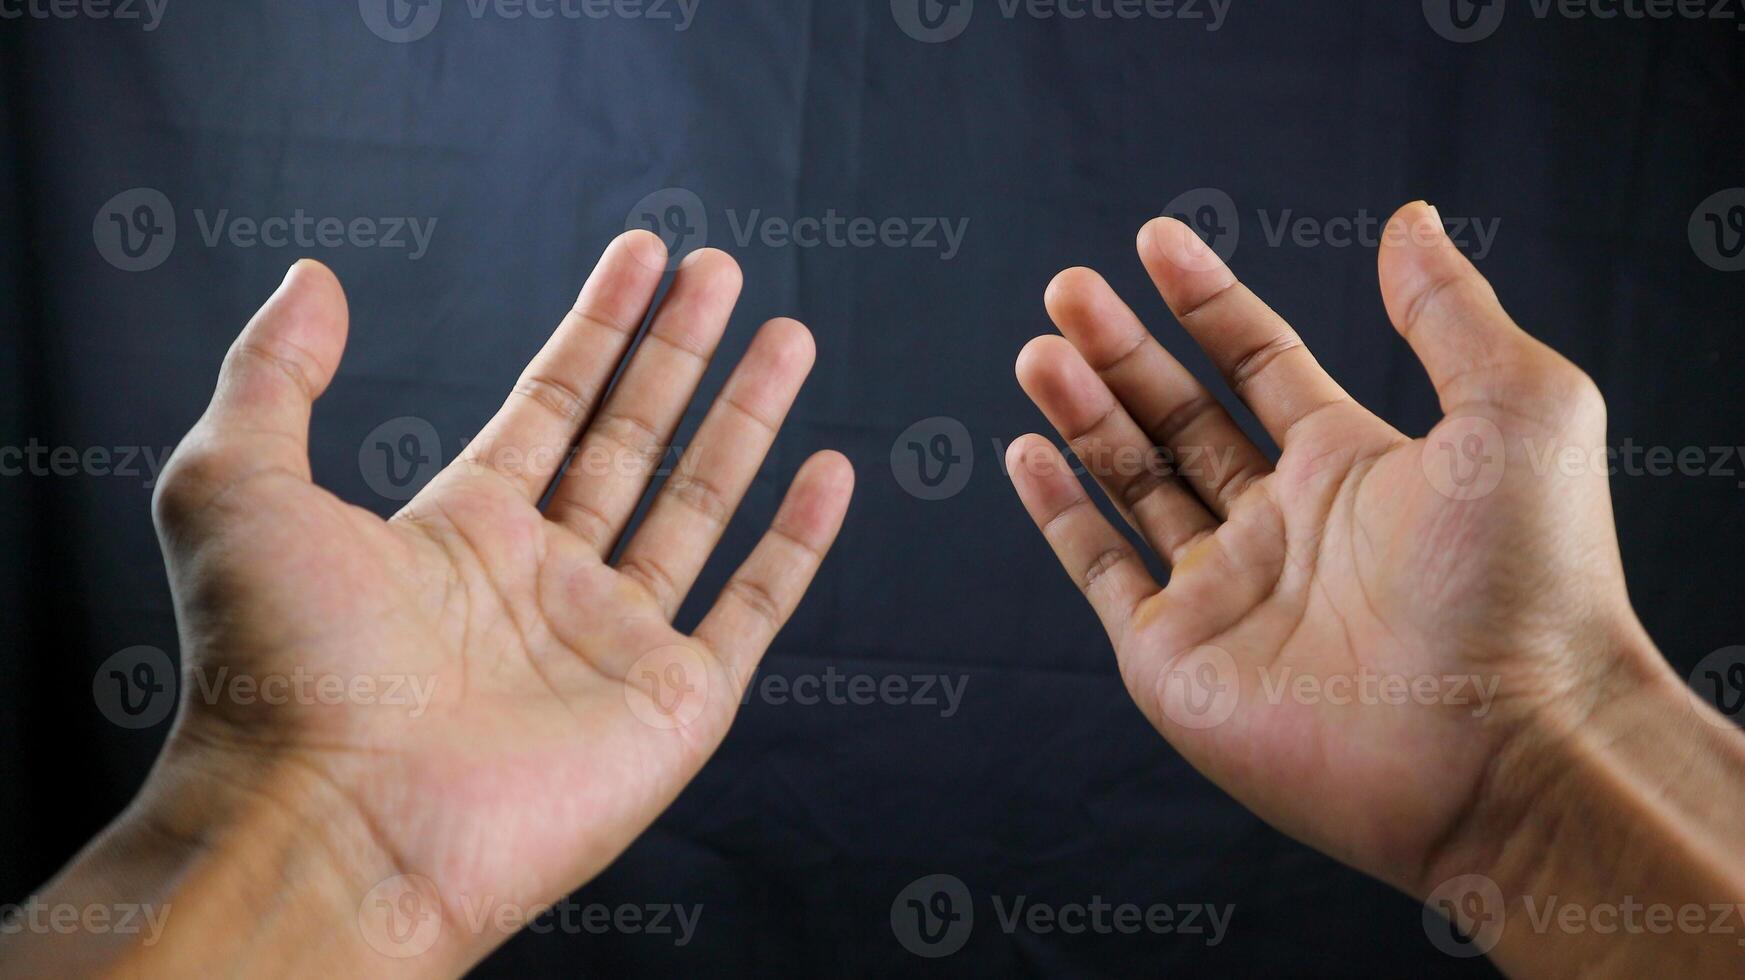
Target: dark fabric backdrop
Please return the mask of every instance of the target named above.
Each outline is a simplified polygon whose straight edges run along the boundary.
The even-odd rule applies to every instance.
[[[1419,2],[1235,0],[1223,22],[1004,16],[999,0],[981,0],[962,36],[927,44],[906,34],[888,0],[702,0],[688,29],[645,18],[517,20],[452,0],[427,38],[384,41],[350,0],[170,0],[158,26],[88,17],[0,19],[0,408],[5,446],[170,447],[202,409],[224,347],[299,254],[330,263],[349,289],[353,328],[343,368],[318,410],[312,448],[317,479],[347,499],[391,513],[360,455],[375,428],[404,415],[429,421],[447,460],[488,415],[564,309],[602,246],[651,192],[683,187],[701,201],[708,239],[744,264],[747,289],[706,396],[764,318],[793,314],[816,331],[819,367],[699,593],[709,595],[751,543],[799,461],[817,447],[839,447],[857,463],[860,491],[835,554],[765,665],[766,674],[944,675],[965,686],[961,706],[748,704],[723,749],[675,806],[577,901],[704,905],[691,943],[638,933],[522,935],[480,968],[481,975],[1487,975],[1431,946],[1416,904],[1272,832],[1183,764],[1127,700],[1102,633],[1021,510],[998,463],[1004,440],[1045,425],[1011,378],[1014,353],[1047,325],[1040,294],[1054,271],[1078,263],[1101,268],[1196,372],[1208,369],[1143,280],[1133,232],[1186,190],[1219,188],[1238,206],[1237,270],[1287,316],[1351,392],[1411,432],[1433,422],[1433,394],[1378,302],[1374,248],[1269,242],[1277,220],[1386,214],[1416,196],[1497,229],[1481,264],[1520,321],[1594,374],[1610,399],[1613,444],[1719,447],[1743,443],[1737,366],[1745,276],[1705,264],[1686,231],[1706,198],[1745,183],[1745,38],[1735,21],[1543,20],[1516,2],[1493,37],[1459,44],[1438,35]],[[0,902],[22,899],[120,809],[141,780],[167,726],[132,732],[105,721],[90,693],[97,664],[130,645],[177,649],[143,473],[0,478],[0,767]],[[1731,475],[1613,480],[1625,557],[1641,615],[1679,669],[1741,637],[1740,472]],[[1228,936],[1005,934],[992,895],[1047,902],[1234,903]],[[393,248],[207,244],[201,228],[219,217],[293,215],[436,220],[426,255]],[[742,244],[735,228],[751,216],[821,217],[967,220],[962,250]],[[893,936],[890,905],[907,883],[934,872],[958,876],[976,896],[976,926],[963,952],[934,961],[912,956]],[[117,269],[100,231],[116,194],[139,186],[161,191],[178,220],[174,251],[146,272]],[[959,493],[931,501],[905,491],[903,430],[934,416],[961,421]]]

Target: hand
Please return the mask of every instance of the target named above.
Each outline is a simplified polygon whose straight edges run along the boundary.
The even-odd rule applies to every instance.
[[[1593,383],[1576,367],[1511,323],[1488,284],[1448,240],[1434,209],[1414,204],[1390,221],[1380,255],[1380,286],[1390,318],[1428,370],[1446,417],[1426,438],[1410,439],[1356,403],[1321,368],[1297,335],[1180,222],[1159,218],[1139,234],[1139,256],[1170,308],[1283,451],[1274,465],[1094,272],[1068,269],[1049,286],[1045,304],[1064,336],[1034,339],[1018,358],[1019,381],[1149,546],[1174,569],[1161,590],[1128,540],[1105,521],[1049,442],[1031,435],[1012,445],[1007,462],[1024,504],[1108,628],[1128,689],[1147,716],[1192,764],[1283,831],[1419,896],[1498,849],[1550,781],[1541,749],[1580,727],[1613,698],[1675,684],[1627,601],[1604,466],[1587,465],[1605,440],[1605,407]],[[1156,446],[1168,450],[1176,469],[1147,465]],[[1584,465],[1543,464],[1574,447]]]
[[[388,522],[312,485],[306,447],[311,405],[332,380],[346,339],[347,305],[334,275],[314,262],[299,262],[229,352],[212,405],[168,464],[154,502],[180,623],[186,672],[184,708],[146,797],[174,835],[218,836],[212,797],[277,800],[331,859],[338,934],[309,941],[356,945],[358,905],[375,882],[401,874],[388,901],[441,902],[441,939],[418,959],[439,973],[476,960],[507,935],[478,925],[468,902],[531,909],[558,899],[608,865],[674,798],[724,738],[751,670],[801,598],[840,526],[852,489],[852,469],[839,454],[818,454],[801,468],[774,524],[691,636],[671,623],[751,482],[814,361],[812,338],[797,321],[773,320],[759,332],[635,534],[617,548],[727,325],[742,283],[736,263],[717,250],[690,255],[617,385],[607,389],[661,283],[667,257],[657,237],[635,231],[613,241],[567,316],[479,438]],[[230,696],[227,681],[293,677],[312,678],[305,697],[276,705]],[[370,703],[315,697],[323,678],[375,683]],[[540,512],[542,496],[573,445],[576,456]]]

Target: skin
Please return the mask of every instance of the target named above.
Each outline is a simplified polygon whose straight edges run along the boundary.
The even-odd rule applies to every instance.
[[[52,900],[85,904],[117,893],[172,906],[164,939],[150,948],[38,937],[0,952],[4,975],[83,973],[457,975],[514,931],[467,913],[479,904],[537,911],[597,874],[664,810],[724,738],[746,679],[806,588],[838,530],[852,491],[853,471],[841,455],[821,452],[802,466],[768,532],[690,636],[670,622],[756,473],[815,358],[811,336],[797,321],[775,320],[761,328],[635,535],[609,560],[726,327],[742,283],[734,260],[712,249],[688,256],[618,384],[603,394],[650,306],[668,260],[658,237],[633,231],[609,246],[578,300],[477,440],[390,521],[344,503],[310,482],[306,437],[312,404],[335,374],[348,330],[345,298],[333,274],[315,262],[299,262],[228,353],[212,404],[165,469],[154,503],[189,669],[261,677],[301,670],[324,676],[408,677],[434,687],[428,710],[373,704],[208,702],[189,681],[178,724],[138,804],[46,891]],[[441,910],[439,938],[395,946],[376,900],[400,909]],[[543,512],[537,506],[569,446],[580,449]]]
[[[287,704],[187,695],[168,745],[138,801],[38,896],[54,906],[158,905],[172,913],[160,938],[31,930],[0,938],[0,975],[458,975],[544,907],[599,872],[669,803],[724,736],[751,668],[802,595],[844,517],[853,475],[839,455],[821,453],[802,467],[771,529],[691,636],[670,622],[758,467],[813,358],[809,336],[791,320],[765,325],[634,537],[622,534],[724,328],[740,284],[730,258],[707,250],[688,259],[618,384],[603,395],[652,299],[667,257],[654,237],[634,232],[612,243],[569,316],[468,452],[387,523],[312,486],[305,447],[311,407],[336,370],[347,324],[343,296],[325,268],[301,262],[232,348],[211,406],[163,475],[155,505],[191,675],[409,677],[433,683],[427,709],[362,702]],[[1605,444],[1604,404],[1587,376],[1516,326],[1425,204],[1396,214],[1381,246],[1380,283],[1390,317],[1429,371],[1447,417],[1424,439],[1410,439],[1355,403],[1320,368],[1297,336],[1182,224],[1161,218],[1140,233],[1139,256],[1176,316],[1283,450],[1273,462],[1092,271],[1063,272],[1045,298],[1062,335],[1036,339],[1019,356],[1018,379],[1171,575],[1162,587],[1043,437],[1016,440],[1006,460],[1019,496],[1103,621],[1137,705],[1191,763],[1279,828],[1453,915],[1470,947],[1517,976],[1739,976],[1745,920],[1713,919],[1713,908],[1745,905],[1745,738],[1672,675],[1628,604],[1603,467],[1543,467],[1546,447],[1591,453]],[[1580,926],[1540,913],[1546,905],[1582,911],[1663,906],[1708,913],[1714,929]],[[553,486],[557,465],[574,445],[577,459]]]
[[[1036,338],[1018,356],[1017,378],[1147,546],[1172,568],[1161,588],[1132,544],[1101,515],[1051,442],[1032,434],[1011,445],[1006,463],[1025,506],[1106,627],[1130,693],[1161,733],[1197,768],[1281,830],[1421,898],[1467,873],[1497,881],[1512,918],[1536,891],[1593,904],[1658,894],[1668,901],[1737,901],[1745,892],[1734,846],[1742,818],[1712,798],[1739,802],[1740,738],[1696,707],[1647,637],[1628,601],[1603,467],[1544,467],[1543,447],[1603,448],[1605,405],[1590,378],[1510,321],[1491,288],[1446,237],[1436,211],[1420,202],[1403,209],[1388,226],[1379,257],[1381,292],[1391,320],[1430,373],[1446,417],[1425,438],[1409,438],[1352,400],[1317,363],[1299,337],[1179,221],[1156,219],[1139,234],[1138,255],[1172,312],[1283,451],[1273,463],[1094,271],[1072,268],[1049,285],[1045,305],[1062,335]],[[1521,975],[1620,973],[1681,961],[1699,975],[1737,975],[1745,954],[1729,937],[1534,936],[1513,917],[1496,959]],[[1330,697],[1365,675],[1427,685],[1422,698]],[[1167,447],[1179,466],[1156,464],[1152,447]],[[1667,771],[1705,774],[1669,785]]]

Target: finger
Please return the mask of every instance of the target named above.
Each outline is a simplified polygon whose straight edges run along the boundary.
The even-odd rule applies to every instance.
[[[306,259],[295,262],[282,282],[233,343],[224,360],[212,399],[203,417],[179,448],[155,489],[154,512],[161,528],[202,510],[216,496],[250,475],[271,470],[309,481],[308,434],[313,403],[326,390],[340,363],[349,329],[346,297],[335,275],[321,263]]]
[[[1069,342],[1058,336],[1041,336],[1028,343],[1017,360],[1017,374],[1022,387],[1049,419],[1128,520],[1159,556],[1172,561],[1193,541],[1215,529],[1218,523],[1201,500],[1161,463],[1152,442]]]
[[[516,383],[504,405],[462,455],[459,462],[497,474],[513,483],[531,503],[541,499],[582,427],[594,411],[642,323],[660,283],[666,250],[659,237],[638,229],[619,236],[606,249],[574,305]]]
[[[573,530],[601,556],[609,555],[647,489],[666,452],[727,325],[744,281],[736,261],[717,249],[702,249],[687,256],[649,329],[610,395],[583,435],[569,469],[559,483],[549,505],[548,516]]]
[[[847,459],[838,453],[826,451],[814,455],[800,468],[768,532],[724,588],[718,600],[696,630],[695,637],[709,645],[734,677],[744,683],[767,647],[795,610],[839,531],[853,490],[854,472]]]
[[[811,334],[799,322],[780,318],[765,324],[719,395],[673,475],[668,478],[618,563],[619,569],[644,584],[670,617],[676,614],[758,472],[814,362],[815,350]]]
[[[1391,322],[1425,365],[1446,414],[1453,415],[1463,403],[1507,403],[1535,386],[1518,384],[1520,373],[1550,363],[1562,363],[1561,356],[1520,329],[1507,314],[1490,284],[1448,238],[1438,211],[1425,202],[1414,202],[1396,213],[1385,231],[1378,261],[1382,293]]]
[[[1005,463],[1023,504],[1052,547],[1061,563],[1091,604],[1118,647],[1141,601],[1158,592],[1157,584],[1130,543],[1098,511],[1058,451],[1041,436],[1031,434],[1014,441],[1007,451]]]
[[[1253,410],[1257,418],[1282,448],[1295,426],[1324,412],[1337,417],[1338,424],[1348,426],[1360,415],[1373,421],[1320,366],[1293,329],[1282,318],[1236,279],[1229,269],[1191,229],[1173,218],[1157,218],[1146,225],[1138,237],[1140,259],[1169,306],[1186,330],[1207,353],[1232,390]]]
[[[1271,464],[1210,392],[1165,349],[1098,273],[1079,267],[1062,272],[1049,284],[1044,301],[1052,320],[1137,422],[1152,444],[1169,450],[1177,471],[1219,518],[1228,517],[1231,502],[1255,480],[1271,472]]]

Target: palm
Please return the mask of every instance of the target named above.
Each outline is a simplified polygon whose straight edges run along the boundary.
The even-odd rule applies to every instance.
[[[737,269],[721,253],[707,253],[681,271],[642,348],[598,407],[580,394],[601,391],[630,343],[614,326],[639,322],[660,279],[660,263],[635,260],[635,235],[614,244],[563,325],[479,440],[388,522],[309,484],[302,452],[263,460],[260,432],[279,424],[255,403],[326,385],[344,337],[326,272],[306,270],[259,315],[237,347],[279,345],[269,356],[232,354],[215,404],[166,473],[157,503],[194,678],[176,737],[201,743],[273,748],[344,795],[400,871],[430,880],[451,912],[484,899],[529,908],[554,900],[603,868],[676,796],[725,735],[738,703],[739,685],[799,598],[840,523],[851,479],[841,458],[824,454],[804,466],[772,529],[692,636],[676,631],[671,620],[760,464],[811,363],[810,341],[799,324],[778,320],[761,331],[639,529],[610,560],[695,387],[737,295]],[[337,697],[296,697],[271,705],[235,694],[230,679],[297,676],[369,685]],[[547,512],[536,506],[572,443],[577,459],[556,483]],[[307,401],[280,410],[296,429],[307,423]],[[613,466],[583,466],[592,452]]]
[[[1410,440],[1352,401],[1315,363],[1294,333],[1177,224],[1162,221],[1141,253],[1166,299],[1285,451],[1272,465],[1094,273],[1065,273],[1050,290],[1049,309],[1068,338],[1039,338],[1020,359],[1019,378],[1132,523],[1173,567],[1167,588],[1159,589],[1125,543],[1092,509],[1052,448],[1035,439],[1014,444],[1012,463],[1022,497],[1109,627],[1128,686],[1152,720],[1193,763],[1275,825],[1342,859],[1404,886],[1418,882],[1507,738],[1520,706],[1560,694],[1558,627],[1579,621],[1584,597],[1622,591],[1615,544],[1605,532],[1578,539],[1565,526],[1610,527],[1604,476],[1544,474],[1529,465],[1533,445],[1597,446],[1604,424],[1580,381],[1523,393],[1503,406],[1500,380],[1468,400],[1457,385],[1479,377],[1434,348],[1438,302],[1495,300],[1451,246],[1383,258],[1391,311],[1432,369],[1450,416],[1425,439]],[[1097,463],[1165,446],[1182,464],[1174,475]],[[1507,324],[1519,361],[1499,368],[1528,378],[1547,351]],[[1531,638],[1499,652],[1497,636]]]

